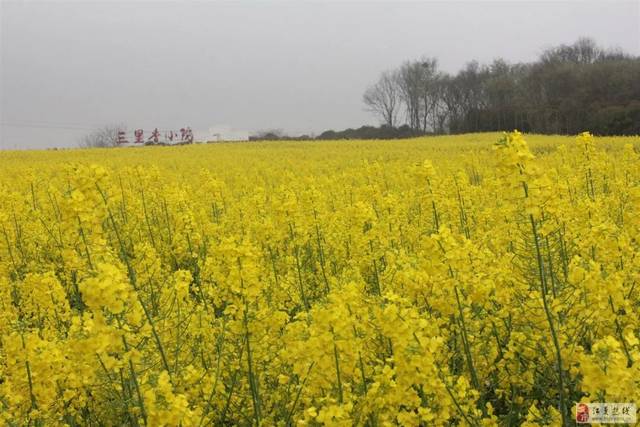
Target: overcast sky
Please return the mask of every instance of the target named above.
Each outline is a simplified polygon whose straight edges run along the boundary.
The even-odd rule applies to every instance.
[[[438,57],[442,70],[455,72],[472,58],[486,63],[499,56],[513,62],[534,60],[544,48],[589,36],[605,47],[619,47],[632,54],[640,55],[640,1],[390,2],[199,2],[185,1],[159,2],[141,1],[119,2],[45,2],[0,0],[1,29],[0,96],[0,148],[36,148],[72,146],[91,128],[112,123],[123,123],[130,129],[174,129],[189,125],[198,132],[224,127],[247,131],[280,128],[294,135],[377,123],[363,108],[361,97],[366,87],[377,79],[380,72],[423,55]]]

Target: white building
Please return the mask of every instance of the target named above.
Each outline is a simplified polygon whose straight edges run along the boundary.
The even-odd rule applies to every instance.
[[[199,141],[249,141],[249,132],[232,128],[228,126],[221,126],[213,126],[208,129],[208,133],[205,135],[199,135],[201,134],[196,132],[195,139]]]

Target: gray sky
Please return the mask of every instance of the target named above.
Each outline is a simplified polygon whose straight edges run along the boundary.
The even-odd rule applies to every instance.
[[[589,36],[605,47],[619,47],[630,53],[640,55],[640,1],[382,2],[201,2],[185,1],[159,2],[141,1],[119,2],[45,2],[0,0],[1,29],[0,96],[0,148],[35,148],[73,146],[86,130],[109,123],[125,123],[129,128],[172,129],[189,126],[201,133],[214,126],[249,131],[280,128],[295,134],[376,124],[376,119],[362,109],[361,96],[366,87],[378,78],[379,72],[423,55],[438,57],[442,69],[453,73],[473,58],[486,63],[499,56],[513,62],[534,60],[545,47],[574,41],[581,36]]]

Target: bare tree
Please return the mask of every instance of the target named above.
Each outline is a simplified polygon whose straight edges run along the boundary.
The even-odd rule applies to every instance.
[[[562,44],[562,45],[544,51],[540,58],[543,63],[554,63],[568,62],[578,64],[590,64],[596,61],[600,58],[604,56],[607,52],[600,48],[593,39],[582,37],[571,45]]]
[[[436,58],[424,58],[419,62],[420,70],[420,105],[421,129],[423,133],[426,133],[429,121],[433,118],[435,113],[435,109],[439,101],[440,97],[439,82],[440,76],[437,70],[438,66]],[[435,130],[432,125],[433,130]]]
[[[400,68],[398,74],[398,85],[400,89],[401,98],[404,104],[407,120],[410,127],[415,130],[424,133],[433,122],[433,115],[436,114],[435,108],[440,99],[440,82],[441,76],[438,70],[437,60],[434,58],[425,58],[418,61],[405,62]]]
[[[377,83],[369,87],[365,92],[363,96],[363,101],[367,107],[367,110],[374,113],[380,117],[386,126],[395,127],[397,123],[397,116],[399,111],[400,91],[397,74],[393,72],[386,71],[382,73]]]
[[[126,131],[126,127],[115,125],[107,125],[103,127],[92,131],[88,134],[82,137],[79,146],[86,148],[108,148],[117,146],[118,134],[119,131]]]
[[[420,112],[421,96],[421,66],[416,62],[410,62],[406,61],[400,68],[398,74],[398,78],[402,101],[403,101],[407,120],[409,125],[413,130],[418,131],[421,129],[421,116]]]
[[[432,114],[432,128],[436,134],[442,134],[449,133],[450,130],[449,125],[451,112],[448,106],[448,93],[447,93],[449,82],[449,76],[440,72],[435,83],[435,101]]]

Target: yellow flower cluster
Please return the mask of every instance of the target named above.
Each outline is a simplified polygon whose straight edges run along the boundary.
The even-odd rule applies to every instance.
[[[0,153],[0,425],[107,425],[422,426],[572,425],[575,402],[640,402],[640,138],[528,136],[517,132],[386,141],[275,142],[151,148]]]

